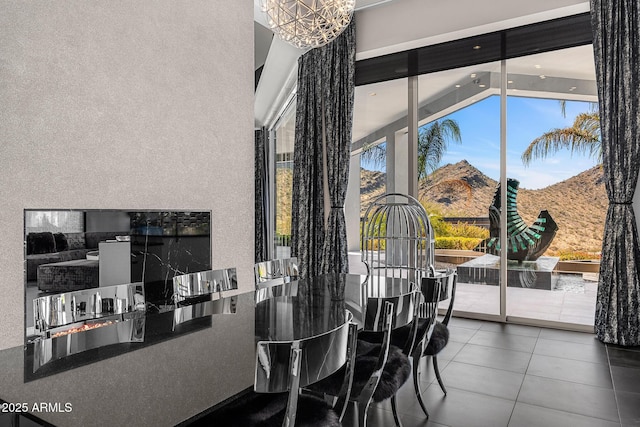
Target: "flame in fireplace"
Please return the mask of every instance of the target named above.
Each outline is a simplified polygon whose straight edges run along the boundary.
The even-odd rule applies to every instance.
[[[64,336],[75,333],[87,331],[110,325],[115,323],[112,321],[108,321],[100,323],[85,324],[79,327],[71,328],[67,330],[58,332],[52,335],[51,338],[56,338]]]

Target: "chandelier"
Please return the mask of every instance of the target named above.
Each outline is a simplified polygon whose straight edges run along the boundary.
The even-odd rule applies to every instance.
[[[332,41],[342,33],[350,22],[355,6],[355,0],[262,0],[262,10],[266,13],[268,26],[281,39],[299,48],[313,48],[322,46]]]

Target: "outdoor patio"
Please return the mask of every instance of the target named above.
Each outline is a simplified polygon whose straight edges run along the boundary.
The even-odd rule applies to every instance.
[[[507,316],[568,323],[573,323],[581,325],[593,325],[597,290],[597,281],[593,281],[593,274],[586,278],[581,274],[569,274],[559,273],[558,278],[558,284],[554,290],[531,289],[512,287],[507,287]],[[497,286],[463,283],[458,283],[454,308],[456,311],[494,314],[499,314],[499,290]]]
[[[554,273],[558,279],[554,290],[533,289],[514,287],[507,287],[507,316],[543,321],[559,322],[578,325],[582,330],[586,326],[592,326],[594,322],[598,275],[594,273]],[[454,311],[464,315],[483,314],[499,315],[500,305],[500,288],[496,286],[457,282]],[[353,252],[349,254],[350,272],[357,274],[366,274],[366,267],[360,261],[360,254]],[[452,265],[436,262],[436,268],[445,268]],[[442,307],[447,307],[445,302]]]

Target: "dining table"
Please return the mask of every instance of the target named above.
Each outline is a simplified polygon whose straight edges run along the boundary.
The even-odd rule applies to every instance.
[[[33,350],[29,345],[0,350],[0,425],[11,417],[25,415],[56,426],[97,426],[130,425],[142,426],[187,425],[194,420],[219,408],[256,387],[257,341],[293,341],[320,334],[352,320],[362,329],[365,323],[367,302],[370,298],[389,297],[411,291],[414,286],[405,280],[367,280],[366,276],[351,274],[330,274],[294,281],[275,287],[267,298],[253,291],[221,296],[227,309],[177,325],[173,311],[145,314],[144,340],[106,346],[59,359],[39,367],[34,373]]]

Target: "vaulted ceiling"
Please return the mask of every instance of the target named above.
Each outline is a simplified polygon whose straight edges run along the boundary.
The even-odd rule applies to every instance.
[[[364,59],[390,53],[490,32],[589,11],[589,2],[582,0],[498,0],[481,3],[474,0],[357,0],[355,17],[356,23],[356,60]],[[254,0],[256,69],[262,67],[260,78],[256,88],[255,109],[255,126],[271,125],[295,87],[297,58],[305,51],[293,47],[272,36],[259,5],[261,0]],[[363,138],[398,117],[406,107],[406,79],[387,83],[383,90],[388,94],[385,100],[386,108],[374,110],[369,103],[384,99],[379,92],[375,99],[369,95],[374,90],[367,86],[356,87],[356,109],[354,114],[358,119],[358,127],[354,129],[354,141]],[[448,87],[469,78],[469,70],[454,70],[438,76],[440,87]],[[421,93],[421,103],[437,94],[426,88]],[[529,64],[524,60],[518,64],[523,70],[540,64]],[[553,57],[545,57],[546,67],[553,68]],[[566,74],[567,70],[557,71]]]

